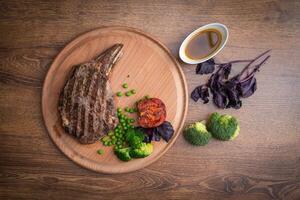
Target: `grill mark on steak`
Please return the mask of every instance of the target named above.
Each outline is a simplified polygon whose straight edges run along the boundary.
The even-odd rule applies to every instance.
[[[108,113],[108,109],[104,110],[103,114],[103,118],[105,122],[103,125],[104,125],[103,129],[106,130],[110,129],[109,128],[107,118]],[[103,96],[106,96],[106,89],[101,92],[103,92]],[[105,106],[107,109],[107,101],[105,101]],[[104,83],[103,82],[104,86],[102,87],[106,88],[106,84]]]
[[[86,120],[88,113],[90,110],[88,102],[89,102],[89,93],[90,87],[92,80],[93,77],[95,72],[93,67],[90,67],[90,63],[89,63],[85,65],[89,68],[90,68],[87,76],[87,80],[88,80],[83,90],[84,90],[84,98],[88,100],[86,101],[84,107],[86,108],[82,111],[81,116],[81,124],[83,132],[82,133],[82,134],[85,138],[87,134],[88,124],[87,125]]]
[[[93,105],[92,105],[95,112],[91,113],[93,114],[92,117],[92,125],[91,127],[94,132],[100,131],[102,129],[99,129],[99,125],[103,124],[101,122],[100,124],[97,120],[97,115],[98,111],[97,113],[98,108],[100,108],[102,104],[100,96],[102,94],[99,92],[103,90],[95,90],[94,94],[92,95],[95,95],[95,101]],[[102,78],[98,77],[97,81],[97,85],[96,89],[100,84],[101,86],[101,79]]]
[[[90,88],[90,95],[89,93],[90,99],[90,105],[89,103],[90,110],[93,112],[89,112],[88,119],[88,125],[89,123],[88,130],[90,132],[95,132],[94,128],[94,120],[93,120],[95,117],[96,120],[96,116],[94,117],[95,113],[94,110],[94,108],[97,96],[97,92],[99,87],[99,79],[101,79],[101,76],[93,76],[93,77]]]
[[[78,107],[74,105],[78,105],[77,104],[75,100],[76,96],[75,96],[78,84],[78,80],[76,80],[77,78],[75,73],[74,78],[74,82],[73,87],[71,90],[71,86],[70,84],[70,89],[72,92],[71,91],[70,107],[68,112],[68,116],[66,116],[69,120],[69,124],[68,128],[71,133],[73,134],[74,124],[74,108]],[[67,110],[66,111],[67,113]]]
[[[99,107],[98,108],[100,117],[103,121],[103,123],[99,123],[98,126],[98,130],[102,130],[106,131],[106,129],[104,129],[104,124],[106,123],[104,117],[103,119],[103,114],[105,111],[106,106],[106,102],[104,98],[105,94],[103,93],[105,92],[103,88],[102,90],[97,91],[97,93],[100,95],[97,95],[97,97],[99,101],[99,105],[98,105]],[[98,84],[102,86],[102,78],[98,80]],[[96,109],[97,111],[97,108]]]
[[[73,113],[71,110],[71,122],[73,123],[71,129],[72,132],[76,134],[76,137],[79,137],[81,133],[77,132],[79,109],[82,104],[83,103],[81,98],[80,95],[81,92],[80,91],[82,87],[84,79],[83,76],[75,76],[78,77],[75,81],[77,84],[75,90],[75,97],[73,99],[73,106],[74,104]],[[81,70],[83,71],[82,68]]]
[[[111,68],[121,55],[122,44],[117,44],[107,50],[94,60],[74,67],[74,70],[66,83],[59,100],[59,109],[63,123],[62,124],[66,131],[70,134],[78,138],[80,142],[84,144],[93,143],[102,135],[107,133],[110,130],[114,129],[118,122],[118,118],[116,116],[116,108],[112,92],[108,81]]]
[[[102,101],[101,103],[101,97],[100,99],[101,95],[101,91],[103,90],[97,90],[97,96],[95,108],[96,113],[101,113],[101,105]],[[102,123],[97,123],[97,120],[95,124],[96,128],[95,131],[99,131],[102,130]]]
[[[70,130],[70,117],[71,101],[72,95],[71,95],[74,84],[75,79],[74,78],[73,79],[75,70],[74,70],[69,74],[71,74],[69,78],[70,78],[70,81],[68,81],[65,87],[63,92],[60,96],[59,105],[60,105],[59,109],[61,112],[62,113],[66,113],[66,115],[64,116],[62,116],[63,125],[66,131],[69,132]]]
[[[88,76],[86,77],[87,79],[86,85],[84,87],[84,92],[83,96],[86,97],[88,96],[89,89],[92,79],[94,70],[93,72],[92,68],[88,73]]]
[[[107,125],[108,125],[107,127],[105,128],[110,129],[111,127],[109,125],[110,123],[111,119],[110,120],[109,112],[107,112],[107,110],[111,110],[112,109],[110,105],[111,105],[111,101],[114,99],[108,99],[110,100],[106,101],[106,107],[108,108],[105,113],[105,118],[104,116]],[[108,86],[109,85],[104,86],[107,88]],[[108,91],[106,90],[105,90],[106,92]]]
[[[82,116],[85,115],[81,113],[85,112],[85,108],[84,95],[86,84],[89,78],[90,71],[87,71],[87,75],[83,77],[82,87],[80,89],[79,102],[78,117],[76,129],[76,136],[78,137],[83,134],[84,124],[84,122]]]

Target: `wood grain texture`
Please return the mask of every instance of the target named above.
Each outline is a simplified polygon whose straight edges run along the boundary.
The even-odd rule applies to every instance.
[[[99,28],[84,34],[74,40],[63,49],[55,59],[49,69],[43,85],[42,102],[42,109],[44,121],[50,136],[53,141],[58,147],[64,153],[72,160],[82,166],[95,171],[110,174],[131,172],[145,167],[159,159],[174,143],[180,134],[183,127],[187,112],[188,98],[186,81],[180,65],[177,61],[170,53],[166,47],[157,40],[139,30],[127,27],[115,26]],[[122,86],[123,83],[127,83],[130,89],[134,88],[138,93],[130,97],[115,98],[116,107],[124,108],[127,106],[132,107],[135,103],[146,95],[160,98],[166,106],[167,116],[166,120],[172,123],[175,132],[171,140],[167,143],[162,140],[159,142],[153,142],[154,148],[153,153],[149,156],[143,159],[134,159],[129,162],[120,161],[113,153],[113,147],[106,147],[100,142],[88,145],[83,145],[74,138],[65,132],[61,124],[60,115],[58,109],[58,105],[60,93],[65,86],[66,80],[69,76],[75,65],[87,62],[96,57],[116,43],[123,43],[122,55],[120,59],[113,67],[110,77],[111,90],[115,92],[119,91],[126,92]],[[98,149],[103,149],[105,153],[100,156],[96,153]],[[128,114],[129,117],[137,118],[136,114]]]
[[[294,199],[300,199],[300,60],[300,2],[296,0],[259,0],[245,1],[241,0],[183,1],[85,1],[81,0],[67,1],[22,1],[0,1],[0,130],[1,134],[0,147],[0,199],[7,199],[150,199]],[[41,93],[43,80],[52,61],[65,45],[81,33],[92,30],[100,26],[123,25],[139,28],[157,37],[177,56],[180,43],[189,32],[200,26],[212,22],[219,22],[227,25],[230,33],[228,44],[217,57],[218,61],[252,58],[267,49],[272,49],[272,57],[257,75],[258,89],[256,93],[244,101],[243,109],[220,111],[236,115],[241,120],[241,132],[238,138],[231,142],[213,141],[205,147],[197,148],[188,145],[181,136],[161,159],[148,167],[133,173],[118,175],[103,175],[79,167],[64,156],[51,141],[43,124],[41,110]],[[217,110],[212,104],[204,105],[190,101],[186,124],[199,119],[204,119],[212,112]],[[181,64],[187,79],[189,92],[196,86],[202,83],[208,77],[195,75],[195,67]]]

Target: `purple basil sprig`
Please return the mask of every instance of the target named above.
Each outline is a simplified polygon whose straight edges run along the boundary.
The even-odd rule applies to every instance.
[[[212,74],[211,75],[207,83],[199,86],[194,89],[191,94],[191,98],[196,102],[200,99],[205,103],[209,103],[209,90],[212,95],[212,99],[215,105],[220,108],[229,108],[231,107],[237,109],[241,108],[242,104],[241,98],[246,98],[252,95],[256,91],[257,87],[257,82],[255,76],[256,72],[258,72],[260,68],[270,57],[270,55],[266,55],[271,51],[269,50],[258,56],[252,60],[238,60],[219,64],[214,62],[214,60],[209,60],[204,63],[197,65],[196,70],[198,74],[207,74],[206,71],[211,73],[215,70],[215,66],[217,66],[217,71]],[[246,62],[248,63],[240,73],[233,77],[229,79],[229,76],[231,72],[232,65],[236,63],[240,63],[242,62]],[[262,61],[257,64],[255,64],[257,61],[262,59]]]

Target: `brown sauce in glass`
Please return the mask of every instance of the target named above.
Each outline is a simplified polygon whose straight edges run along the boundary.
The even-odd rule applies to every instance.
[[[214,52],[219,48],[222,38],[221,34],[218,30],[214,29],[208,29],[198,33],[193,37],[192,37],[188,43],[186,48],[185,51],[186,56],[190,58],[191,59],[196,60],[204,58],[208,56]]]

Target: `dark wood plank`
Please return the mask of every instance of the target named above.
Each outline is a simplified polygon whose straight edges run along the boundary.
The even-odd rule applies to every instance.
[[[0,1],[0,131],[1,135],[0,146],[0,199],[133,199],[300,199],[300,67],[300,25],[300,1],[259,0],[249,1],[236,0],[198,1],[87,1],[80,0],[70,1],[11,1]],[[235,115],[241,120],[241,134],[235,141],[227,142],[213,141],[205,147],[192,147],[180,136],[174,146],[160,160],[148,167],[134,173],[118,175],[108,175],[100,174],[81,168],[65,157],[53,144],[47,134],[41,115],[41,91],[44,78],[52,61],[63,46],[80,34],[100,26],[125,25],[141,29],[155,36],[165,43],[176,57],[180,43],[187,34],[198,26],[215,21],[228,25],[230,32],[228,46],[216,57],[220,62],[236,59],[248,59],[267,49],[272,49],[272,58],[261,70],[257,76],[258,82],[258,91],[251,97],[245,100],[242,109],[221,111]],[[190,101],[186,123],[204,119],[212,112],[218,110],[211,104],[205,105]],[[189,91],[206,80],[206,76],[200,77],[194,74],[194,66],[182,65],[188,84]]]

